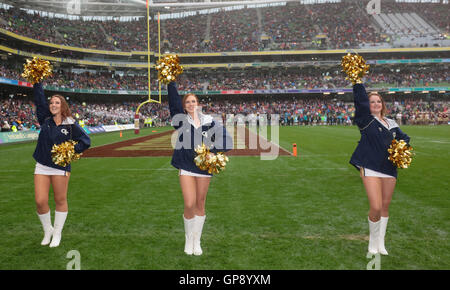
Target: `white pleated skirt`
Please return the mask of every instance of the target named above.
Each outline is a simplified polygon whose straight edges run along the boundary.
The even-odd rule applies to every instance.
[[[54,175],[67,176],[69,172],[62,170],[46,166],[37,162],[35,167],[35,171],[34,174],[49,175]]]
[[[207,175],[195,173],[181,169],[179,171],[179,176],[184,175],[198,177],[206,177],[210,178],[211,176],[212,175]]]
[[[388,175],[380,172],[365,168],[362,168],[363,172],[363,175],[367,177],[372,177],[389,178],[395,178],[394,176]]]

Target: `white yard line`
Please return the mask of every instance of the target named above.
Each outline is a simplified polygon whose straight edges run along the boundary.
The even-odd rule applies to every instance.
[[[179,169],[173,168],[167,168],[151,169],[146,169],[132,168],[128,168],[126,169],[114,169],[117,171],[174,171]]]

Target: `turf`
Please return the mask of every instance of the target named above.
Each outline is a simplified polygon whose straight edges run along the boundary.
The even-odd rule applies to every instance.
[[[81,256],[81,269],[365,269],[370,260],[366,257],[368,233],[367,217],[368,203],[358,172],[347,163],[360,137],[357,128],[340,126],[318,127],[280,127],[280,145],[290,151],[294,142],[298,147],[298,157],[281,156],[271,161],[262,160],[258,157],[231,157],[226,170],[213,178],[207,200],[207,216],[202,239],[203,256],[184,255],[183,203],[176,170],[170,166],[170,157],[104,158],[85,158],[74,163],[69,189],[69,212],[61,244],[58,248],[41,247],[42,228],[35,212],[33,179],[34,161],[32,157],[35,142],[0,146],[0,236],[0,269],[65,269],[70,259],[65,257],[70,250],[78,250]],[[381,269],[450,269],[450,254],[449,231],[450,226],[449,171],[450,126],[401,126],[411,136],[416,155],[410,168],[399,172],[398,183],[391,206],[386,245],[390,256],[381,256]],[[121,139],[118,133],[108,133],[92,136],[93,147],[136,137],[133,131],[124,131]],[[149,129],[144,129],[139,136],[153,133]],[[55,204],[51,200],[52,216]]]

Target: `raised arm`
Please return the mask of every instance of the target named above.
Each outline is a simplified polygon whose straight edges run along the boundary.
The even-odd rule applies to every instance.
[[[175,82],[172,82],[168,84],[168,92],[169,102],[170,114],[172,118],[177,114],[183,114],[184,112],[180,95],[178,93]]]
[[[356,110],[355,114],[355,118],[359,118],[364,117],[368,115],[370,115],[370,106],[369,99],[364,86],[363,84],[355,84],[353,87],[354,101]]]
[[[178,93],[175,82],[172,82],[168,84],[168,88],[169,106],[171,119],[171,124],[175,129],[179,129],[182,125],[185,120],[186,120],[186,116],[185,116],[182,104],[182,100],[179,94]]]
[[[353,86],[354,102],[356,111],[355,112],[355,123],[361,128],[365,126],[367,121],[368,121],[370,116],[371,116],[370,111],[370,105],[369,98],[366,92],[365,88],[363,84],[356,84]]]
[[[38,120],[39,124],[41,125],[44,123],[45,119],[52,116],[52,115],[49,109],[49,106],[45,97],[43,88],[42,83],[35,83],[33,87],[34,102],[36,106],[36,113]]]

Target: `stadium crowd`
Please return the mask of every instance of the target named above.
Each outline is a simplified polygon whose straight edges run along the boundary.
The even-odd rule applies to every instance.
[[[443,6],[438,3],[430,3],[426,4],[414,3],[397,3],[387,2],[383,1],[382,6],[382,13],[416,13],[421,16],[427,21],[429,21],[440,29],[444,33],[450,33],[450,15],[448,12],[448,3],[447,6]]]
[[[303,68],[299,69],[241,70],[229,70],[204,71],[187,70],[177,79],[178,89],[183,90],[203,91],[275,89],[306,89],[351,88],[351,83],[345,77],[339,67],[331,69]],[[112,90],[147,90],[148,76],[135,72],[130,72],[122,75],[106,72],[87,71],[82,73],[78,73],[56,70],[52,77],[45,81],[46,85],[64,88],[73,88]],[[450,82],[449,68],[437,65],[428,67],[422,66],[418,69],[416,65],[410,68],[404,67],[399,71],[389,68],[374,68],[365,79],[367,87],[416,87],[439,86],[448,86]],[[21,75],[19,66],[15,69],[0,64],[0,77],[25,81]],[[159,90],[159,85],[155,74],[151,75],[152,90]],[[161,88],[165,91],[165,85]]]
[[[166,19],[161,21],[163,49],[178,53],[238,51],[254,51],[266,49],[301,49],[317,46],[325,48],[356,48],[361,44],[374,44],[386,42],[386,36],[378,33],[365,11],[366,2],[349,2],[304,5],[299,3],[291,3],[273,8],[244,9],[231,11],[220,11],[210,15],[199,15],[175,19]],[[20,35],[43,41],[71,46],[116,51],[147,51],[147,24],[144,17],[129,21],[107,20],[103,21],[93,20],[73,20],[43,16],[37,13],[29,14],[23,10],[14,7],[7,10],[0,8],[0,27]],[[416,12],[442,30],[448,32],[450,23],[448,9],[448,4],[420,3],[391,3],[383,1],[382,12]],[[150,27],[152,50],[157,51],[157,23],[153,18]]]
[[[289,5],[276,9],[267,8],[263,9],[264,21],[264,32],[272,37],[275,43],[281,43],[280,47],[285,50],[296,49],[303,49],[307,47],[312,43],[320,47],[325,37],[318,37],[318,35],[325,35],[328,39],[323,47],[331,49],[338,49],[356,47],[362,43],[380,43],[385,41],[383,37],[377,33],[375,29],[371,24],[368,17],[365,16],[361,6],[356,3],[334,3],[325,5]],[[362,15],[356,17],[355,12]],[[297,16],[302,14],[302,18]]]
[[[250,114],[263,115],[279,114],[280,118],[280,125],[351,125],[355,110],[353,103],[336,100],[313,98],[278,99],[273,96],[267,96],[262,99],[254,99],[242,97],[231,101],[205,99],[201,101],[203,112],[221,116],[224,122],[228,114],[249,116]],[[426,101],[415,98],[403,98],[401,99],[393,99],[387,102],[387,116],[396,120],[400,124],[447,124],[449,120],[448,115],[449,101]],[[95,103],[81,103],[71,101],[70,105],[73,116],[78,120],[83,120],[85,126],[95,126],[121,124],[134,124],[134,114],[139,104],[138,102],[106,103],[99,104]],[[29,100],[27,101],[16,97],[0,100],[0,123],[2,132],[39,129],[33,102]],[[161,126],[170,125],[170,117],[168,103],[163,101],[161,104],[152,103],[142,106],[140,110],[140,120],[151,118],[154,126]]]

